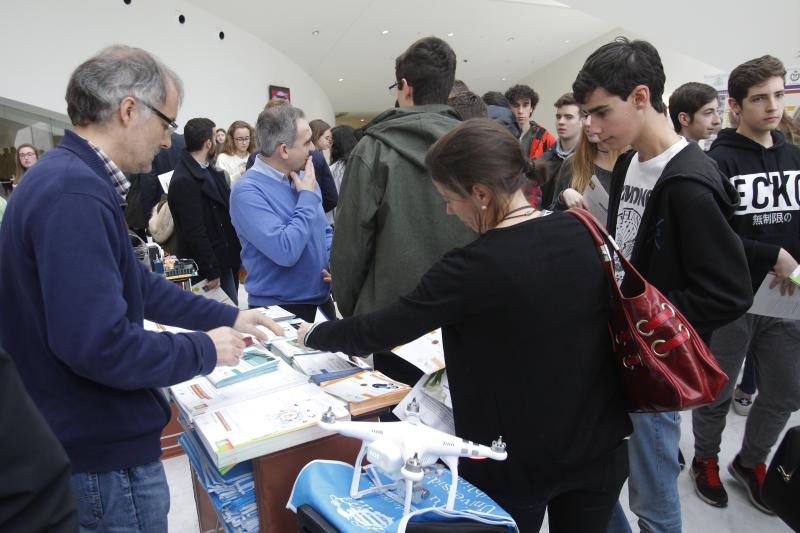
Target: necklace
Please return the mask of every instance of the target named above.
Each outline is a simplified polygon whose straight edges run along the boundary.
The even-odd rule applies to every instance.
[[[500,222],[511,219],[522,217],[529,216],[535,212],[535,210],[531,205],[527,205],[509,211],[505,217],[499,221]],[[513,213],[524,210],[526,209],[530,209],[530,212],[523,213],[516,215],[510,215]]]

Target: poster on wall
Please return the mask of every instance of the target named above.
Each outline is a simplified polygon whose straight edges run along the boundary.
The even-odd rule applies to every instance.
[[[287,87],[278,86],[274,85],[269,85],[269,99],[278,98],[284,99],[287,103],[291,103],[290,93],[290,89]]]

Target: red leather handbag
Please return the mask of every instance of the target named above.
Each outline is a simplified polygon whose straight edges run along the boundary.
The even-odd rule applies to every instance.
[[[591,213],[582,209],[572,208],[566,212],[575,217],[585,225],[599,250],[603,265],[608,277],[612,298],[609,320],[609,327],[622,382],[625,389],[629,412],[667,412],[691,409],[715,401],[728,380],[706,345],[682,314],[655,287],[648,283],[624,256],[613,239]],[[614,253],[625,271],[626,287],[635,294],[630,297],[624,295],[616,281],[614,270]]]

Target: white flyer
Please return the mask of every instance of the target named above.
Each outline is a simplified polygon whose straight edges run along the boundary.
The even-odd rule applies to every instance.
[[[393,412],[400,420],[407,420],[406,409],[409,403],[415,398],[419,406],[419,417],[421,422],[425,425],[455,436],[454,421],[452,407],[449,407],[438,401],[425,392],[426,384],[431,377],[426,375],[421,378],[416,384],[412,390],[395,408]]]
[[[583,201],[586,205],[589,211],[604,225],[607,223],[608,217],[609,196],[607,192],[599,181],[595,174],[593,175],[583,194]]]
[[[197,294],[224,304],[236,307],[236,305],[224,291],[218,286],[212,289],[208,287],[206,279],[201,281],[194,285],[193,284],[191,289],[193,293]]]
[[[445,364],[442,337],[441,329],[437,329],[411,342],[393,349],[393,353],[417,367],[425,374],[431,374],[444,368]]]
[[[752,307],[748,311],[748,313],[765,316],[788,319],[800,320],[800,288],[795,286],[794,294],[790,295],[788,291],[782,296],[779,285],[770,290],[769,285],[775,278],[774,274],[768,273],[755,295]]]

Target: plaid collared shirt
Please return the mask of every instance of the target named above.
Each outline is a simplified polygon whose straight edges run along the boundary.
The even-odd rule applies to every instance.
[[[124,198],[125,198],[131,185],[128,179],[110,158],[105,153],[102,149],[87,140],[87,142],[95,152],[96,152],[103,162],[110,178],[118,193]]]

